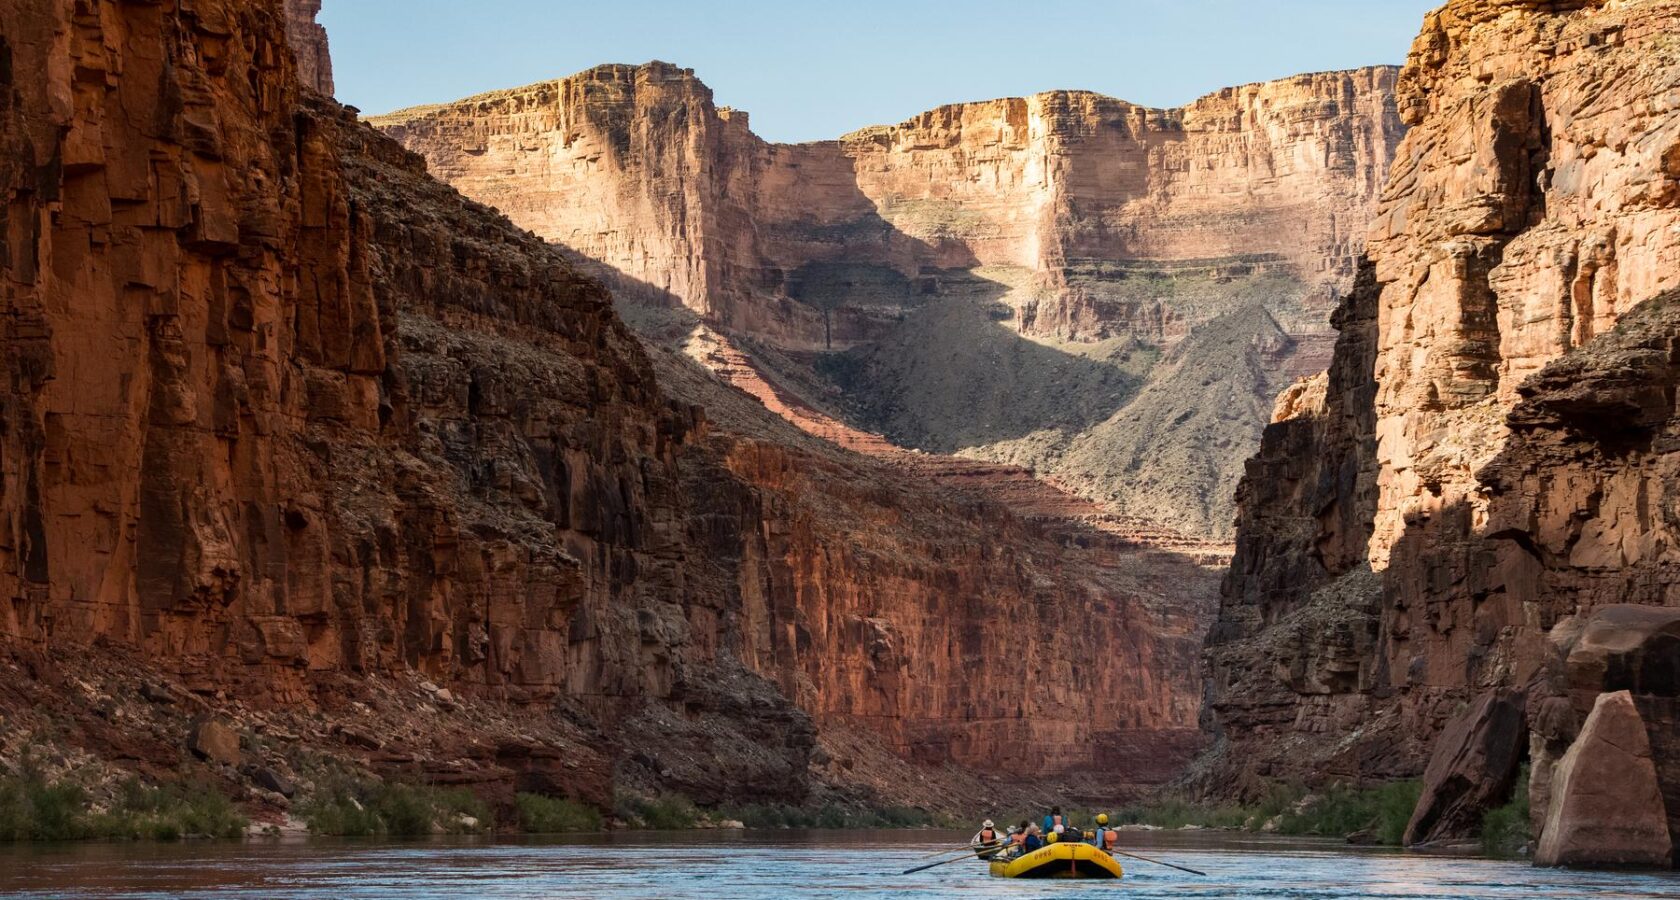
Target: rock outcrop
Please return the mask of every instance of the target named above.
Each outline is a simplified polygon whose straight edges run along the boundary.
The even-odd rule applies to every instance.
[[[982,497],[914,484],[888,467],[809,439],[735,392],[647,352],[615,315],[609,293],[550,247],[426,175],[424,162],[303,85],[288,37],[301,7],[274,0],[203,0],[179,5],[35,0],[0,8],[0,192],[5,380],[0,404],[0,638],[48,697],[57,668],[132,654],[194,701],[319,710],[339,722],[322,737],[388,766],[477,787],[501,776],[604,802],[615,774],[706,801],[799,800],[819,778],[844,784],[848,763],[814,749],[827,733],[867,739],[915,762],[991,768],[999,757],[1048,759],[1047,773],[1102,767],[1115,784],[1163,780],[1198,747],[1196,653],[1210,598],[1203,569],[1102,535],[1027,520]],[[352,721],[384,708],[448,712],[472,702],[479,725],[426,732]],[[716,418],[663,390],[658,372],[699,385],[683,393],[748,410]],[[77,739],[96,753],[115,727],[90,718]],[[454,763],[430,770],[414,748],[426,741]],[[998,661],[1034,681],[974,676]],[[409,677],[438,683],[417,699],[391,681]],[[474,728],[498,744],[469,747]]]
[[[1424,773],[1422,791],[1403,838],[1406,845],[1427,844],[1440,837],[1473,833],[1479,826],[1485,811],[1502,803],[1510,796],[1527,743],[1523,705],[1512,692],[1486,694],[1445,728],[1437,742],[1437,751]]]
[[[287,38],[297,63],[298,78],[304,87],[328,97],[334,96],[335,90],[329,42],[327,31],[317,20],[324,0],[286,0],[286,20]]]
[[[810,144],[771,145],[750,132],[746,113],[719,107],[690,70],[654,63],[600,67],[568,78],[373,118],[375,123],[427,158],[438,176],[581,256],[628,298],[690,309],[726,332],[793,351],[844,394],[837,411],[904,446],[1026,465],[1112,507],[1200,535],[1229,536],[1236,454],[1257,435],[1276,390],[1328,362],[1327,314],[1352,281],[1372,207],[1402,130],[1392,99],[1392,67],[1310,75],[1223,90],[1177,110],[1150,109],[1088,92],[1068,91],[941,107],[904,122]],[[1205,326],[1213,327],[1198,351],[1215,370],[1239,372],[1233,396],[1212,414],[1200,381],[1175,375],[1173,351]],[[1160,428],[1196,411],[1205,414],[1195,425]]]
[[[1557,766],[1541,839],[1534,855],[1537,866],[1578,865],[1662,866],[1669,864],[1672,847],[1667,817],[1644,724],[1628,691],[1600,694],[1578,738]]]
[[[1674,294],[1680,250],[1680,58],[1672,52],[1680,5],[1668,0],[1537,2],[1456,0],[1429,15],[1399,82],[1399,106],[1411,125],[1380,205],[1368,246],[1376,282],[1348,299],[1345,309],[1374,316],[1370,342],[1342,340],[1323,404],[1272,428],[1244,486],[1238,562],[1229,579],[1211,657],[1220,671],[1213,700],[1227,739],[1239,747],[1288,743],[1292,756],[1233,753],[1281,776],[1391,777],[1421,773],[1428,758],[1459,755],[1465,748],[1436,746],[1459,709],[1490,691],[1514,690],[1523,695],[1536,801],[1549,800],[1551,768],[1601,691],[1619,689],[1613,676],[1571,686],[1563,653],[1576,626],[1614,604],[1674,605],[1675,540],[1666,511],[1672,504],[1679,320]],[[1315,608],[1314,597],[1351,579],[1367,587],[1318,611],[1343,622],[1362,652],[1336,681],[1301,683],[1276,677],[1302,658],[1297,645],[1279,638],[1293,610]],[[1647,717],[1659,773],[1672,764],[1657,737],[1666,728]],[[1667,709],[1670,688],[1647,690],[1654,709]]]

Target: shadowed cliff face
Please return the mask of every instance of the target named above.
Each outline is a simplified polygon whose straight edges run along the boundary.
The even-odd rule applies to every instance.
[[[168,5],[37,1],[0,7],[0,235],[8,378],[0,395],[0,639],[48,682],[54,667],[125,655],[209,702],[320,707],[336,717],[383,679],[423,675],[549,735],[586,735],[590,746],[533,747],[522,737],[504,757],[545,768],[544,785],[601,800],[613,775],[709,800],[798,800],[819,781],[863,783],[852,758],[814,752],[818,741],[875,747],[916,762],[990,768],[1000,756],[1044,758],[1047,773],[1103,767],[1111,783],[1162,781],[1198,747],[1196,652],[1210,597],[1205,570],[1086,528],[1030,521],[973,492],[919,484],[888,466],[810,439],[752,405],[718,420],[665,394],[659,378],[695,378],[665,354],[651,358],[618,318],[603,285],[578,273],[559,252],[426,175],[423,161],[301,86],[287,40],[290,11],[276,0]],[[427,763],[368,737],[366,755],[412,773]],[[712,381],[684,392],[736,401],[740,396]],[[108,729],[72,735],[97,755]]]
[[[1367,337],[1353,341],[1345,327],[1324,395],[1281,410],[1243,487],[1239,550],[1213,641],[1214,707],[1237,760],[1247,748],[1287,745],[1294,751],[1246,760],[1264,774],[1375,776],[1433,773],[1410,838],[1422,841],[1462,835],[1498,797],[1453,794],[1465,764],[1494,764],[1475,746],[1526,746],[1537,817],[1549,800],[1551,772],[1600,691],[1632,687],[1617,666],[1638,667],[1663,640],[1615,605],[1671,606],[1672,543],[1663,510],[1672,505],[1673,356],[1675,255],[1680,252],[1680,172],[1672,164],[1680,139],[1680,58],[1673,52],[1680,5],[1664,0],[1552,4],[1458,0],[1429,15],[1401,79],[1400,106],[1414,126],[1403,144],[1368,244],[1377,283],[1355,294],[1347,314],[1368,321]],[[1668,793],[1673,794],[1672,687],[1657,677],[1634,689]],[[1290,639],[1290,629],[1308,616],[1340,623],[1346,637],[1317,647]],[[1610,638],[1627,658],[1596,670],[1583,630]],[[1459,712],[1514,702],[1526,713],[1473,724]],[[1508,784],[1522,755],[1511,755],[1478,777],[1488,785]]]
[[[438,176],[599,266],[625,298],[687,307],[727,333],[775,347],[789,380],[826,379],[841,390],[832,411],[903,446],[1025,466],[1119,512],[1218,540],[1229,539],[1235,467],[1217,455],[1253,441],[1262,422],[1248,413],[1207,417],[1201,387],[1153,364],[1205,326],[1252,307],[1263,307],[1280,331],[1235,406],[1263,409],[1282,386],[1328,362],[1330,308],[1349,287],[1373,201],[1402,130],[1392,102],[1393,68],[1310,75],[1220,91],[1181,109],[1154,110],[1087,92],[1069,91],[942,107],[897,125],[864,129],[830,142],[770,145],[750,133],[746,114],[714,106],[711,93],[689,70],[652,63],[598,68],[561,80],[378,117],[371,121],[427,158]],[[1225,370],[1248,366],[1246,338],[1227,348],[1210,334],[1201,344]],[[1206,428],[1161,436],[1149,423],[1200,415]],[[1122,412],[1133,398],[1147,399],[1151,408]]]

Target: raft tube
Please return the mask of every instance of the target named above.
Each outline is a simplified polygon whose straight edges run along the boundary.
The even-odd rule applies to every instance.
[[[1123,878],[1123,868],[1109,853],[1090,845],[1082,843],[1053,843],[1025,855],[1006,861],[993,860],[990,864],[990,874],[995,877],[1018,878]]]

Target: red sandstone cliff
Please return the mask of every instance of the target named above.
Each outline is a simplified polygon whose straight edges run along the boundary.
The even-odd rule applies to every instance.
[[[617,774],[704,800],[799,799],[816,781],[867,782],[856,759],[812,748],[875,743],[908,760],[988,768],[1002,755],[1043,760],[1048,772],[1102,769],[1115,783],[1160,781],[1195,749],[1200,688],[1194,660],[1210,594],[1200,568],[1077,526],[1028,521],[971,492],[912,483],[890,467],[810,440],[751,402],[719,418],[665,393],[658,372],[721,409],[745,400],[673,356],[651,359],[614,314],[608,293],[546,245],[425,175],[423,162],[325,99],[304,97],[287,35],[295,20],[278,1],[206,0],[178,5],[34,1],[0,7],[0,117],[6,382],[0,394],[0,637],[39,682],[18,696],[51,696],[60,669],[110,679],[123,659],[225,711],[318,708],[353,729],[386,684],[421,675],[451,687],[504,732],[473,732],[447,717],[402,738],[336,730],[372,763],[437,775],[435,752],[456,782],[500,777],[600,800]],[[89,712],[65,738],[95,755],[132,740],[162,767],[170,752]],[[461,744],[417,747],[446,731]]]
[[[322,0],[286,0],[286,23],[287,39],[296,60],[298,78],[303,86],[329,97],[334,96],[334,85],[328,35],[324,27],[316,21],[322,7]]]
[[[1671,298],[1651,299],[1676,285],[1680,250],[1679,59],[1673,51],[1680,6],[1670,1],[1549,3],[1455,0],[1429,16],[1400,80],[1400,107],[1412,125],[1380,204],[1369,245],[1375,280],[1344,305],[1342,338],[1322,396],[1281,411],[1243,486],[1239,550],[1213,640],[1214,710],[1233,753],[1268,775],[1390,776],[1428,771],[1428,784],[1408,839],[1431,840],[1472,832],[1486,806],[1502,800],[1523,757],[1533,764],[1532,798],[1538,817],[1552,801],[1552,772],[1601,691],[1631,690],[1649,729],[1666,796],[1678,797],[1672,737],[1675,686],[1659,674],[1666,626],[1626,610],[1672,606],[1673,544],[1663,510],[1673,504],[1674,318]]]
[[[1374,201],[1403,129],[1393,105],[1393,68],[1309,75],[1224,90],[1179,109],[1150,109],[1088,92],[1068,91],[942,107],[897,125],[864,129],[836,140],[796,145],[768,144],[750,132],[746,114],[719,106],[690,70],[652,63],[600,67],[560,80],[377,117],[372,121],[427,158],[438,176],[577,254],[627,297],[691,310],[732,336],[769,346],[753,364],[806,369],[784,376],[820,385],[810,400],[901,445],[1026,466],[1126,515],[1221,540],[1228,538],[1239,450],[1257,436],[1277,389],[1328,362],[1327,313],[1350,285]],[[1231,388],[1212,397],[1204,386],[1216,381]]]

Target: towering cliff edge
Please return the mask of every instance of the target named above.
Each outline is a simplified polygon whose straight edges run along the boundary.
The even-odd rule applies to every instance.
[[[303,86],[327,97],[333,97],[335,91],[328,35],[326,29],[316,21],[322,7],[322,0],[286,0],[285,6],[287,39],[296,60],[298,78]]]
[[[35,0],[0,5],[0,349],[7,364],[0,405],[0,627],[8,671],[0,692],[0,759],[12,761],[40,741],[153,774],[191,770],[230,792],[253,790],[251,764],[287,773],[325,752],[401,777],[475,786],[507,800],[515,788],[609,800],[614,784],[683,792],[701,801],[798,801],[817,791],[939,808],[1004,796],[972,773],[1018,757],[1106,792],[1168,778],[1199,746],[1197,650],[1214,597],[1204,568],[1063,519],[1024,518],[957,482],[921,483],[894,466],[812,439],[677,354],[645,351],[613,311],[610,294],[548,245],[426,175],[425,163],[301,82],[316,43],[287,44],[306,2],[208,0],[177,4]],[[215,714],[247,730],[245,769],[191,762],[184,749],[188,716]]]
[[[1241,451],[1257,438],[1278,389],[1329,362],[1328,312],[1351,285],[1375,199],[1403,130],[1393,103],[1393,68],[1317,74],[1223,90],[1180,109],[1149,109],[1089,92],[1067,91],[937,108],[898,125],[864,129],[834,141],[777,146],[751,133],[746,114],[719,106],[690,70],[654,63],[604,66],[563,79],[373,118],[373,122],[426,158],[436,175],[576,254],[628,299],[691,311],[747,349],[749,362],[786,382],[812,385],[804,399],[902,446],[1022,465],[1124,513],[1218,540],[1228,540]]]
[[[1372,275],[1342,305],[1337,353],[1327,375],[1287,394],[1242,487],[1238,550],[1212,640],[1212,709],[1231,750],[1227,762],[1263,776],[1392,777],[1429,772],[1410,841],[1462,836],[1508,791],[1522,759],[1532,765],[1531,800],[1542,821],[1552,797],[1552,772],[1601,693],[1629,689],[1649,731],[1672,828],[1680,828],[1680,750],[1673,741],[1677,688],[1671,677],[1676,544],[1674,539],[1677,317],[1671,292],[1680,282],[1680,8],[1673,0],[1454,0],[1428,16],[1399,80],[1399,105],[1411,129],[1401,146],[1367,245]]]

